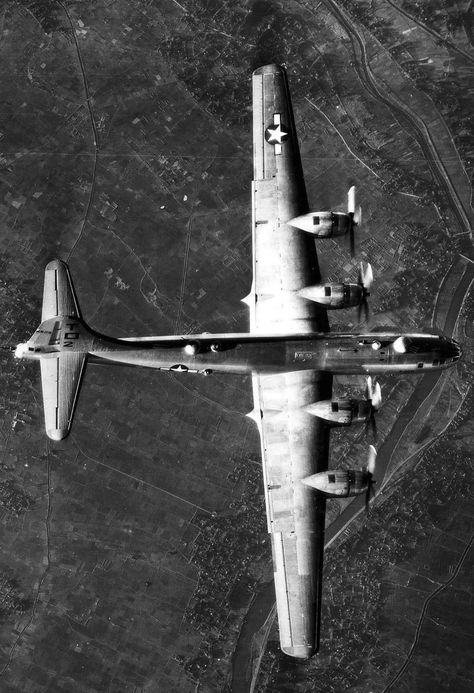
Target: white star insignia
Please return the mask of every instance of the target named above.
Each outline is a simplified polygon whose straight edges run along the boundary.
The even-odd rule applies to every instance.
[[[278,124],[272,125],[267,128],[265,132],[265,137],[266,141],[270,144],[275,144],[281,145],[283,141],[287,138],[289,134],[279,122]]]

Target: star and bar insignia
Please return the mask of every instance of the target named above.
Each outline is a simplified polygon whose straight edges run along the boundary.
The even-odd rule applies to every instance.
[[[281,118],[280,114],[274,114],[273,119],[273,124],[267,127],[265,131],[265,140],[270,144],[275,146],[275,154],[281,154],[281,145],[289,137],[289,132],[285,126],[281,122]]]

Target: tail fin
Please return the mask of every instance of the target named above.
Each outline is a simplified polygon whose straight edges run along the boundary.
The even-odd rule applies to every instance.
[[[46,434],[53,440],[61,440],[68,435],[72,420],[87,357],[87,352],[75,350],[76,341],[83,329],[83,325],[68,266],[63,261],[55,260],[46,265],[45,274],[42,313],[42,323],[57,318],[68,318],[68,331],[61,339],[61,349],[55,353],[45,354],[40,360]],[[62,321],[55,322],[57,330]],[[49,340],[54,340],[54,330]]]

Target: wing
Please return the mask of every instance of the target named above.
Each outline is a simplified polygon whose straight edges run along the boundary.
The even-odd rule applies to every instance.
[[[300,482],[303,477],[327,469],[329,429],[323,422],[305,411],[304,406],[331,397],[332,376],[312,371],[299,372],[268,376],[253,375],[254,415],[260,430],[268,526],[272,539],[275,585],[281,645],[284,652],[295,657],[310,657],[318,648],[324,535],[325,498]],[[288,220],[308,211],[308,207],[297,138],[285,70],[277,65],[267,65],[253,73],[254,178],[253,183],[253,283],[249,298],[251,332],[304,333],[329,330],[326,310],[298,296],[296,290],[318,282],[320,276],[314,240],[308,235],[287,225]]]
[[[252,184],[253,269],[253,285],[248,300],[250,309],[251,331],[262,332],[269,331],[278,333],[328,331],[329,327],[325,309],[298,296],[296,291],[319,281],[320,275],[314,239],[309,235],[287,225],[287,221],[308,211],[308,205],[293,114],[285,70],[274,64],[257,69],[253,75],[253,121],[254,177]]]

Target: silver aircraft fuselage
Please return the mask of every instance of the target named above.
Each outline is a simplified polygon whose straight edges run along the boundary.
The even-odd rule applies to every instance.
[[[61,317],[42,324],[27,343],[19,347],[24,357],[34,359],[74,352],[86,353],[91,363],[117,363],[161,369],[208,373],[217,372],[240,374],[270,374],[303,370],[315,370],[338,374],[357,374],[420,371],[424,368],[433,369],[446,369],[461,356],[461,349],[455,341],[438,335],[419,334],[383,333],[360,334],[316,333],[301,335],[212,334],[118,339],[96,333],[76,319]]]

